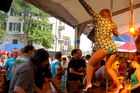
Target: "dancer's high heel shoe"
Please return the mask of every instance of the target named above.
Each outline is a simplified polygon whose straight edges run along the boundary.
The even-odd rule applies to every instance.
[[[121,85],[117,88],[118,89],[113,92],[115,93],[120,93],[120,90],[124,87]]]
[[[92,84],[88,84],[90,85],[87,85],[85,89],[83,89],[84,92],[88,92],[86,91],[90,88],[92,88]]]

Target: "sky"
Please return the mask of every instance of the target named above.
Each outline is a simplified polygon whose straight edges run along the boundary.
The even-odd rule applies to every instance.
[[[87,35],[82,34],[80,38],[80,49],[84,51],[88,51],[91,50],[91,41],[85,36]],[[65,30],[63,31],[63,35],[66,36],[70,37],[71,43],[74,47],[74,36],[75,32],[74,34],[74,29],[71,27],[67,25],[65,25]]]
[[[75,32],[73,28],[68,25],[64,23],[63,24],[65,25],[65,29],[60,32],[65,36],[71,37],[70,38],[72,47],[73,45],[74,47],[74,36]],[[90,51],[91,49],[91,43],[89,39],[88,40],[86,36],[82,34],[80,38],[80,49],[86,51]],[[54,17],[52,17],[49,19],[52,24],[55,24],[56,20]],[[54,26],[54,30],[55,32],[55,28]],[[59,23],[59,22],[58,21],[58,23]]]

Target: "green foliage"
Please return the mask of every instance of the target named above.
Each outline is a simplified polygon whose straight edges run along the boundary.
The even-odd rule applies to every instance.
[[[13,0],[13,2],[11,8],[13,8],[15,13],[24,13],[22,14],[28,16],[30,11],[30,13],[31,13],[34,7],[30,4],[26,2],[23,0]]]
[[[0,12],[0,40],[1,40],[5,37],[6,33],[6,32],[5,29],[6,31],[6,26],[5,21],[6,23],[7,17],[8,17],[6,13],[2,12]]]
[[[40,44],[41,44],[46,47],[51,48],[53,47],[51,46],[53,42],[53,38],[52,31],[50,29],[50,25],[49,24],[45,24],[47,23],[43,21],[39,21],[34,19],[34,21],[33,19],[31,23],[33,23],[28,27],[27,31],[30,33],[29,36],[30,39],[35,41]]]
[[[1,40],[5,37],[6,33],[6,31],[2,30],[0,30],[0,40]]]
[[[0,12],[0,23],[1,23],[5,22],[8,16],[7,14],[1,11]]]
[[[24,43],[26,44],[29,40],[33,40],[38,43],[41,44],[46,47],[50,48],[53,46],[51,46],[53,42],[53,37],[52,32],[50,28],[50,24],[48,18],[49,20],[49,15],[46,13],[45,13],[37,8],[36,8],[23,0],[14,0],[13,4],[12,5],[13,10],[14,8],[14,12],[18,14],[18,13],[22,13],[22,18],[20,19],[22,19],[24,23],[22,24],[24,24],[23,28],[24,34]]]

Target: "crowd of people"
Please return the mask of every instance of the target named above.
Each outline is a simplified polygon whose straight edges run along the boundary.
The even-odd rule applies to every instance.
[[[31,45],[27,45],[24,47],[19,49],[15,48],[13,50],[11,54],[1,54],[0,61],[1,62],[0,69],[1,67],[0,74],[0,89],[1,93],[35,93],[33,92],[40,93],[66,93],[64,92],[73,93],[82,93],[80,92],[85,91],[84,88],[86,88],[87,82],[87,75],[86,70],[89,62],[88,62],[91,57],[91,55],[87,54],[86,56],[82,56],[82,51],[79,49],[73,49],[71,53],[71,56],[63,56],[61,52],[59,51],[55,53],[54,58],[50,59],[50,56],[47,50],[43,49],[41,49],[35,50],[33,46]],[[136,77],[139,76],[139,66],[140,57],[138,56],[134,57],[134,61],[121,57],[117,56],[113,62],[111,67],[115,72],[116,73],[120,83],[122,83],[127,80],[131,80],[136,82],[132,82],[132,87],[132,91],[139,91],[139,89],[135,85],[140,81],[135,81]],[[112,80],[111,76],[109,76],[105,66],[105,63],[106,59],[104,59],[99,62],[96,63],[94,67],[91,81],[92,85],[92,86],[101,87],[106,87],[106,76],[108,76],[109,86],[109,91],[113,91],[117,90],[117,86],[115,82]],[[131,68],[136,68],[136,71]],[[130,73],[132,76],[131,78],[129,75]],[[129,87],[128,92],[131,88]],[[8,57],[7,58],[8,55],[12,55]],[[135,71],[135,74],[133,74],[134,72]],[[135,87],[133,88],[134,85]],[[136,93],[138,92],[133,92]]]
[[[77,91],[79,88],[79,86],[82,86],[82,81],[83,77],[85,74],[85,69],[86,65],[85,61],[81,59],[82,57],[82,51],[79,49],[74,49],[72,52],[72,58],[69,56],[62,57],[62,53],[60,52],[56,52],[54,56],[55,56],[51,61],[50,56],[47,50],[43,49],[41,49],[35,50],[33,46],[31,45],[26,45],[26,46],[19,49],[19,50],[16,48],[13,49],[12,53],[11,53],[11,57],[6,57],[10,54],[1,54],[0,59],[1,59],[0,62],[1,63],[0,68],[0,92],[7,93],[34,93],[35,90],[38,93],[49,93],[64,92],[66,91],[61,91],[61,89],[66,90],[68,89],[69,91],[73,90],[71,88],[71,84],[79,84],[77,87]],[[71,82],[74,80],[78,80],[78,82]],[[68,85],[69,87],[65,86]],[[77,61],[78,59],[78,63]]]

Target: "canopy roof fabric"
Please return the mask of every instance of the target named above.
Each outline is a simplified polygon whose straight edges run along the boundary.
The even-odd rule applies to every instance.
[[[77,25],[82,24],[84,25],[92,21],[92,16],[91,18],[80,4],[78,0],[24,0],[30,3],[44,11],[59,19],[64,22],[70,25],[71,26],[75,27]],[[114,22],[118,25],[120,33],[121,34],[128,32],[130,20],[130,13],[129,9],[130,5],[130,0],[113,0],[111,1],[113,1],[113,12],[112,10]],[[99,13],[100,10],[104,8],[106,8],[110,9],[110,2],[111,0],[91,0],[85,0],[92,8],[95,12]],[[134,23],[138,28],[140,25],[140,16],[139,18],[140,12],[140,0],[133,0],[134,9]],[[81,33],[85,30],[84,29],[80,29]],[[90,29],[85,29],[86,31]]]
[[[6,50],[12,52],[13,48],[17,48],[19,51],[20,48],[25,46],[26,45],[14,44],[6,44],[0,49],[2,50]]]

